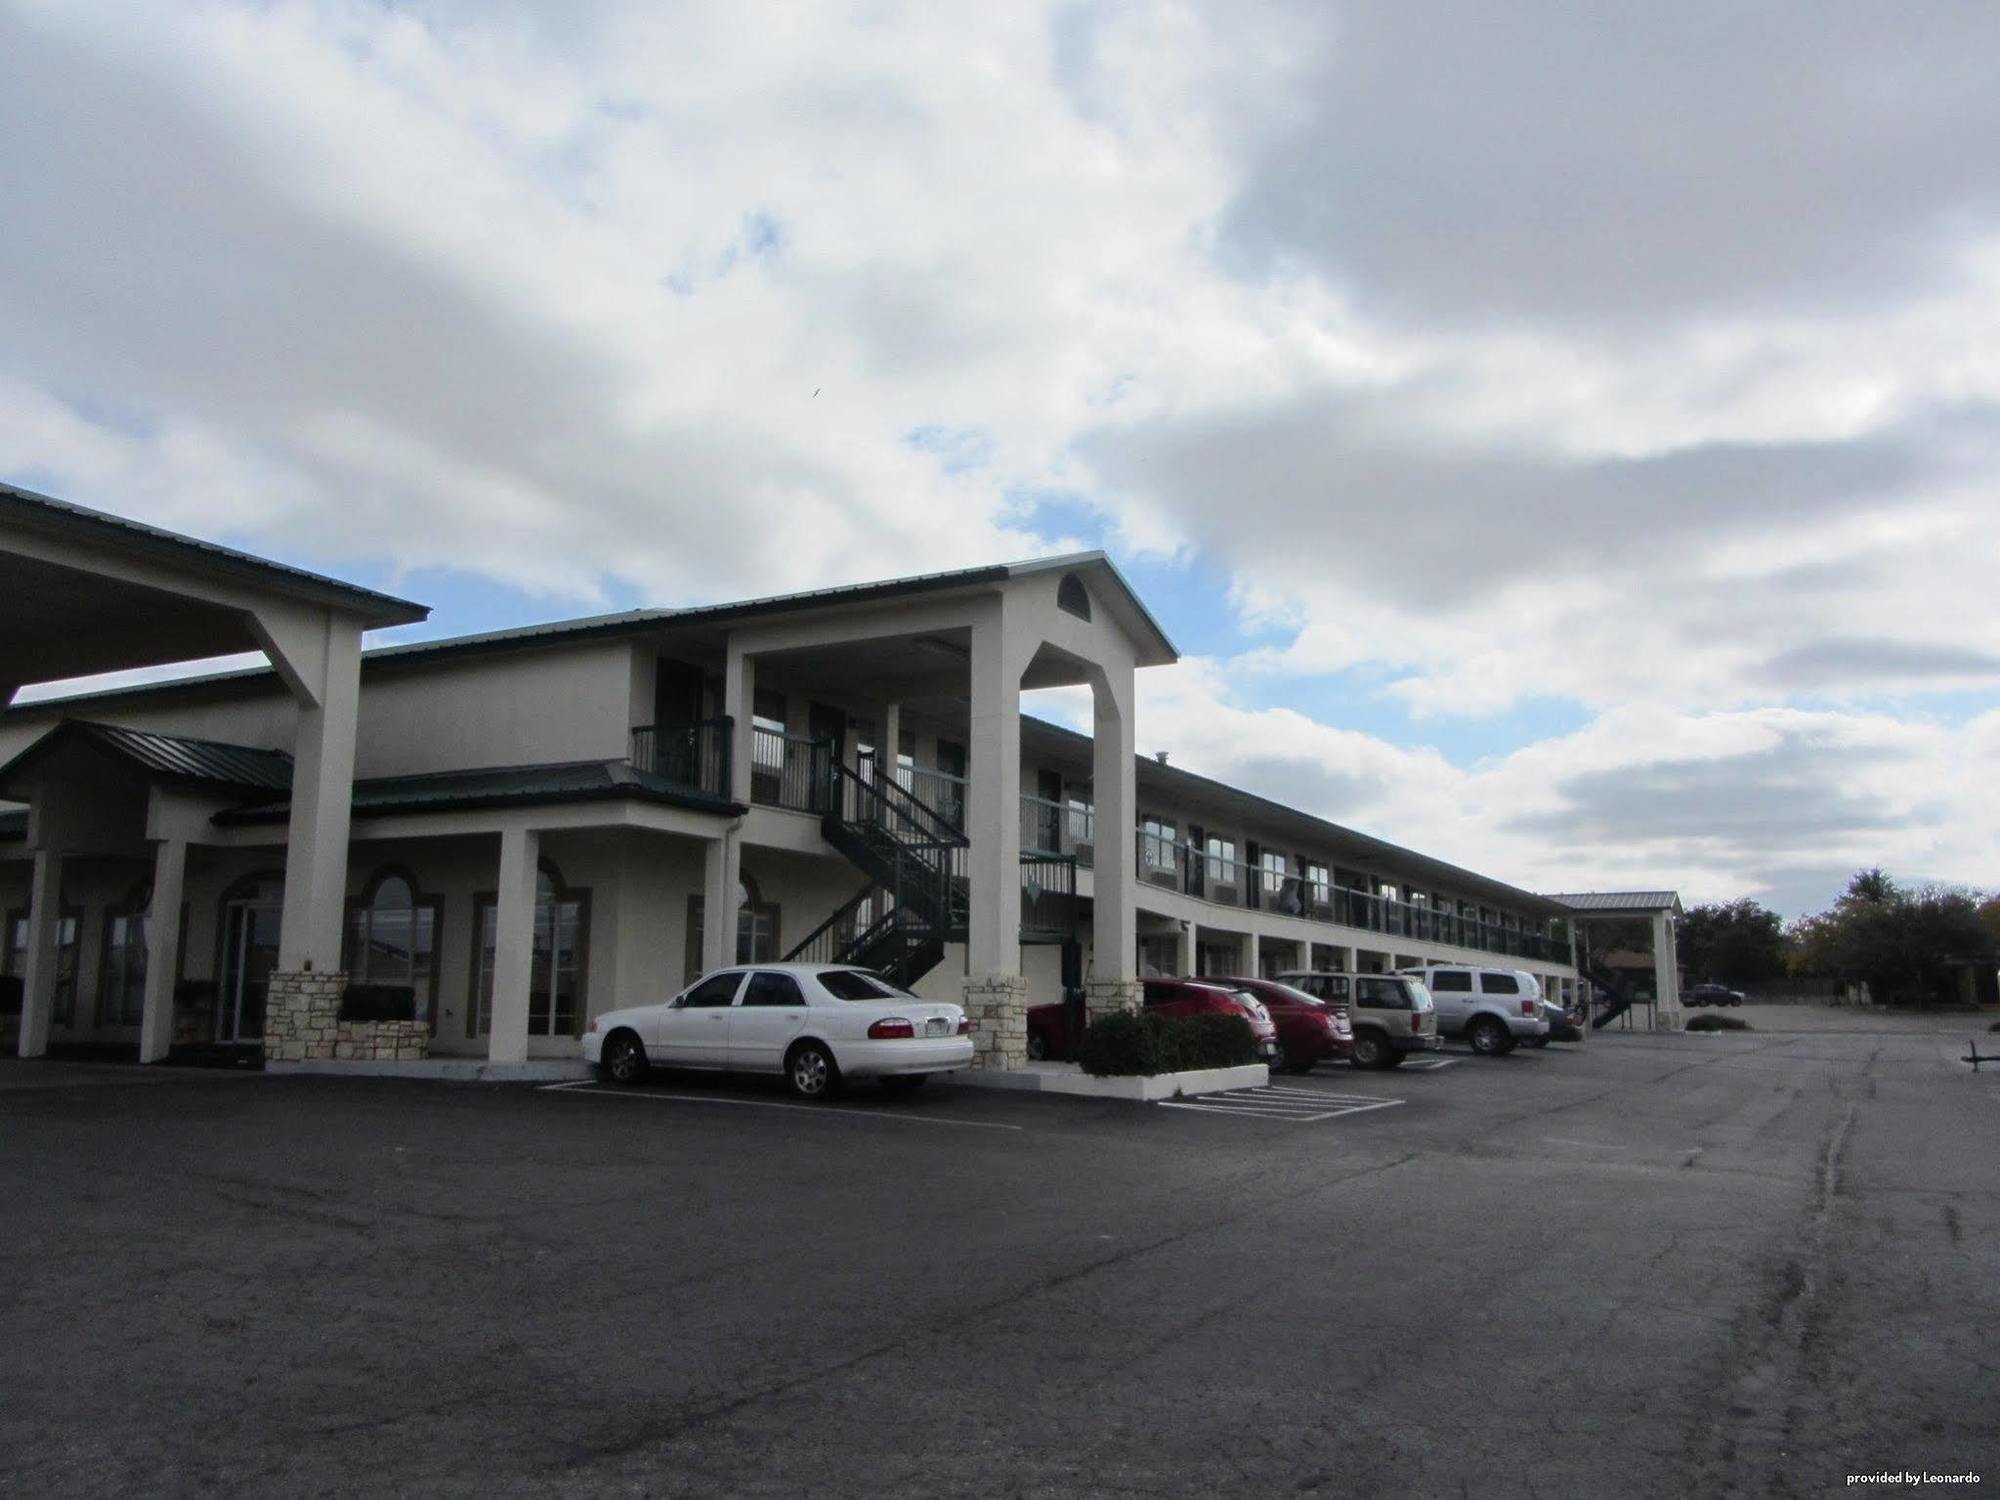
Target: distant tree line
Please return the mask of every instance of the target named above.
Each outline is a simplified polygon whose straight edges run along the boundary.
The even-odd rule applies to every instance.
[[[1678,936],[1680,959],[1693,979],[1752,985],[1790,975],[1866,982],[1877,1002],[1919,1003],[1957,998],[1960,971],[1969,966],[2000,967],[2000,901],[1958,886],[1903,886],[1877,867],[1856,872],[1843,895],[1829,909],[1786,925],[1779,915],[1751,899],[1695,906],[1686,912]]]

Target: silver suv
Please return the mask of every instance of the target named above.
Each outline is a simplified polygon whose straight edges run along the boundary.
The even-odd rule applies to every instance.
[[[1410,983],[1403,977],[1370,974],[1353,976],[1337,972],[1296,972],[1279,975],[1280,980],[1325,1002],[1348,1009],[1354,1036],[1352,1062],[1359,1069],[1395,1068],[1410,1051],[1437,1050],[1441,1045],[1432,1004],[1422,985]]]
[[[1430,965],[1396,971],[1423,981],[1434,1000],[1440,1035],[1464,1038],[1479,1055],[1503,1056],[1520,1043],[1545,1041],[1550,1027],[1542,1009],[1542,993],[1538,979],[1525,971],[1458,965]]]

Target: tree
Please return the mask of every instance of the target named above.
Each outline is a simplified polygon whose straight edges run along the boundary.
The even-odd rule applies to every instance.
[[[1878,868],[1858,872],[1833,908],[1795,924],[1793,935],[1799,972],[1866,981],[1877,1000],[1912,1002],[1953,998],[1958,970],[1967,965],[2000,963],[2000,930],[1983,918],[1980,897],[1966,889],[1943,886],[1903,888]]]
[[[1781,915],[1746,897],[1734,902],[1697,905],[1685,912],[1678,935],[1679,959],[1694,979],[1733,983],[1750,983],[1782,977],[1786,971],[1786,938]]]

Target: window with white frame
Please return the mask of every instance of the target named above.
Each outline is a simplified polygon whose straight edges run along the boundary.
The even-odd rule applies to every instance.
[[[56,923],[56,972],[52,995],[51,1022],[66,1027],[73,1023],[77,977],[78,945],[81,926],[81,913],[73,908],[64,908]],[[14,911],[7,918],[7,941],[0,970],[8,976],[26,979],[29,917],[27,911]]]
[[[1142,820],[1141,859],[1147,868],[1157,871],[1172,871],[1175,867],[1175,843],[1177,832],[1175,824],[1161,818],[1149,817]]]
[[[1238,883],[1236,840],[1218,835],[1208,835],[1203,852],[1206,879],[1209,886],[1233,887]]]
[[[147,964],[147,909],[150,903],[150,888],[141,888],[121,906],[106,911],[104,929],[104,956],[100,971],[98,991],[98,1025],[108,1027],[138,1026],[142,1022]]]
[[[1261,856],[1263,891],[1267,901],[1281,894],[1289,873],[1287,856],[1281,853],[1267,850]]]
[[[551,866],[538,873],[531,956],[528,1031],[531,1036],[576,1035],[585,1004],[583,955],[588,936],[588,892],[568,890]],[[473,1021],[476,1034],[490,1033],[497,932],[497,898],[487,894],[478,898],[480,942]]]
[[[410,987],[414,997],[413,1019],[429,1022],[432,1016],[436,984],[436,947],[441,914],[441,900],[422,897],[409,877],[394,871],[379,874],[349,911],[343,966],[354,983]]]

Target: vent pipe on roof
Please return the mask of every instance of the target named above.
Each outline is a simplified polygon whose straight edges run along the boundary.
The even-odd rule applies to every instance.
[[[1169,752],[1164,750],[1154,751],[1154,757],[1157,762],[1163,766],[1168,764],[1169,756]]]

